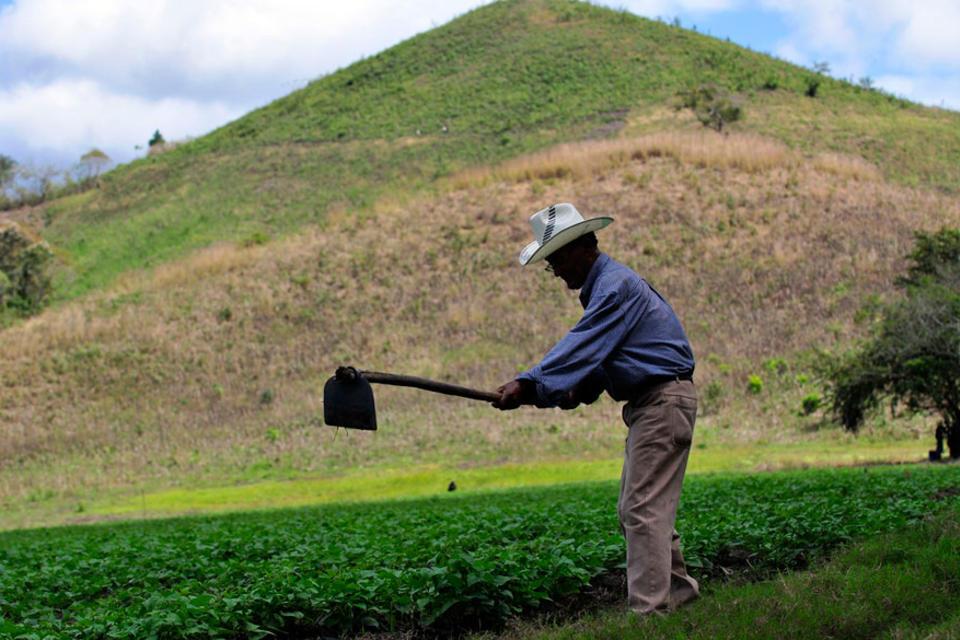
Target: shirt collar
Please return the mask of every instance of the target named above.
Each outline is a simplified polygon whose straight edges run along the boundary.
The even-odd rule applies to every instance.
[[[600,274],[604,269],[606,265],[611,259],[605,254],[601,252],[592,266],[590,271],[581,288],[579,296],[582,305],[585,309],[591,297],[593,287]]]

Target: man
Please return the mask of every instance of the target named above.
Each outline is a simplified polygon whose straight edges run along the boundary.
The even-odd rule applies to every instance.
[[[599,251],[594,232],[614,222],[609,216],[585,220],[572,204],[561,203],[540,211],[530,218],[535,240],[522,250],[519,262],[525,266],[546,259],[547,270],[563,280],[569,289],[577,290],[585,313],[576,325],[550,350],[539,364],[497,389],[501,396],[494,406],[506,411],[524,404],[567,409],[594,402],[604,390],[616,400],[626,402],[621,413],[628,428],[618,510],[626,543],[628,607],[641,614],[662,613],[697,598],[700,586],[686,571],[674,522],[696,417],[697,395],[692,379],[695,363],[686,335],[671,306],[638,274]]]

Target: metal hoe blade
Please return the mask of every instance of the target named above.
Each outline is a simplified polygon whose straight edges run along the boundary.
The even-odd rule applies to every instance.
[[[373,393],[370,383],[354,367],[341,367],[324,385],[324,422],[328,425],[355,429],[376,431],[377,427],[376,413]]]

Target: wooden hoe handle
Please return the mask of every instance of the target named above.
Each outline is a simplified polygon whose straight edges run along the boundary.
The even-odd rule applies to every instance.
[[[352,367],[339,367],[336,374],[337,378],[351,379],[358,374],[371,383],[375,383],[416,388],[443,394],[491,402],[497,402],[500,398],[499,394],[413,376],[379,372],[357,370]]]

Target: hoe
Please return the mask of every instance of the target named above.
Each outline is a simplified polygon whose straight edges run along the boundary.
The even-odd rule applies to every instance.
[[[365,430],[377,430],[377,425],[374,398],[370,382],[376,383],[417,388],[438,393],[491,402],[499,400],[499,394],[469,388],[412,376],[359,370],[353,367],[343,366],[337,369],[335,374],[324,385],[324,421],[326,425]]]

